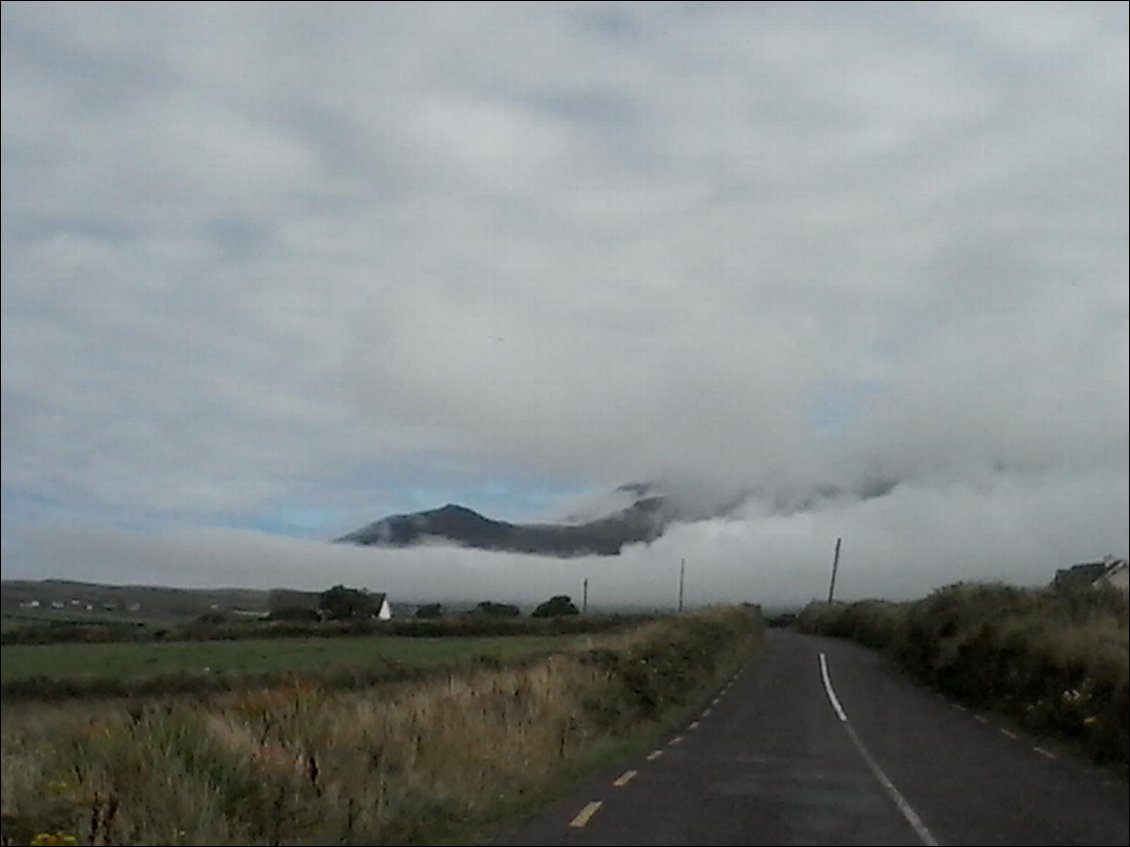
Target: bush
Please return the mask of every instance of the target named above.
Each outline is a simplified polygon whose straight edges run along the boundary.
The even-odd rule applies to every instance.
[[[570,597],[566,595],[557,595],[540,604],[532,613],[532,617],[540,618],[547,617],[559,617],[571,615],[578,615],[579,611],[572,601]]]

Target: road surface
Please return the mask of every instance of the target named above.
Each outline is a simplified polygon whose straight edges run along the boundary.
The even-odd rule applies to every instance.
[[[1023,735],[998,718],[969,711],[912,682],[877,653],[846,642],[771,629],[763,649],[704,712],[655,750],[601,777],[494,842],[500,845],[1126,845],[1130,842],[1127,784],[1049,744]]]

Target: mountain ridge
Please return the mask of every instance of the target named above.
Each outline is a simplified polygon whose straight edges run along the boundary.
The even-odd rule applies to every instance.
[[[491,519],[467,507],[450,503],[436,509],[388,516],[338,538],[334,542],[363,546],[408,547],[439,540],[463,547],[566,558],[585,555],[619,555],[624,546],[634,543],[649,543],[661,535],[673,517],[665,499],[661,495],[640,498],[631,505],[606,516],[579,523],[513,523]]]

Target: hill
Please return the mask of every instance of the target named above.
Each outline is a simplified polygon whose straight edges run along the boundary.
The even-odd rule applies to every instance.
[[[434,510],[389,516],[339,538],[335,542],[369,546],[405,547],[430,542],[438,542],[489,550],[561,557],[588,555],[618,555],[626,544],[652,541],[661,535],[674,516],[662,495],[641,498],[631,505],[604,517],[576,524],[518,524],[490,519],[464,506],[449,504]]]

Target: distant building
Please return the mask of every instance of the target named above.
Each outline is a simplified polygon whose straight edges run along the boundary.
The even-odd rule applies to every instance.
[[[261,619],[269,617],[269,612],[265,612],[260,610],[253,610],[238,608],[232,608],[229,613],[237,617]]]
[[[392,619],[392,611],[388,601],[386,593],[378,593],[370,592],[369,596],[373,599],[375,612],[375,617],[380,620],[385,621]]]
[[[315,612],[319,612],[321,604],[321,592],[311,592],[286,589],[271,589],[268,594],[268,608],[271,614],[276,614],[283,611],[300,610]]]
[[[1081,588],[1090,587],[1097,588],[1108,585],[1124,591],[1130,591],[1130,573],[1125,559],[1116,559],[1108,555],[1101,561],[1077,564],[1069,568],[1058,569],[1051,585],[1057,588]]]
[[[322,592],[312,592],[287,589],[271,589],[268,594],[268,607],[271,614],[287,611],[300,610],[321,613],[321,604]],[[393,615],[386,593],[368,592],[374,606],[374,617],[380,620],[390,620]]]
[[[1113,561],[1106,571],[1097,581],[1097,583],[1105,583],[1124,592],[1130,592],[1130,567],[1125,559]]]

